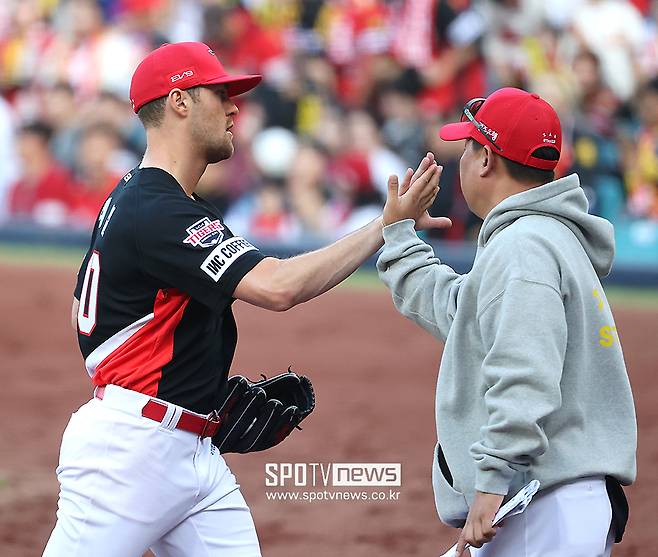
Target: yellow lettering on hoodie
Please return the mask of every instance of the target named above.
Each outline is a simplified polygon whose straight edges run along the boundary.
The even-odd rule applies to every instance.
[[[594,288],[592,294],[593,292],[593,296],[597,301],[597,306],[599,311],[602,311],[604,308],[604,303],[600,293],[599,293],[598,289]]]
[[[610,347],[617,342],[616,327],[606,326],[600,327],[599,332],[600,337],[599,340],[599,344],[604,347]]]

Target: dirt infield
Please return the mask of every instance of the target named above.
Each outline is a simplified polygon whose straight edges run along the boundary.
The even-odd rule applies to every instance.
[[[318,408],[303,429],[278,448],[256,455],[230,455],[228,460],[252,509],[265,556],[363,557],[438,556],[456,539],[457,532],[441,525],[435,515],[429,469],[434,436],[433,400],[440,346],[431,337],[397,315],[385,291],[343,289],[281,315],[235,304],[241,339],[232,371],[257,376],[260,371],[284,370],[289,364],[311,375],[317,390]],[[5,557],[32,557],[40,555],[55,520],[57,485],[54,474],[61,435],[71,412],[90,397],[90,389],[73,334],[68,324],[73,271],[0,266],[0,305],[4,317],[0,329],[0,424],[0,556]],[[613,554],[620,557],[650,555],[658,545],[658,403],[658,382],[654,373],[658,368],[658,311],[616,309],[616,315],[636,398],[640,431],[639,480],[628,492],[631,503],[631,520],[624,543]],[[266,497],[264,463],[386,462],[402,464],[402,483],[398,500],[374,501],[272,501]]]

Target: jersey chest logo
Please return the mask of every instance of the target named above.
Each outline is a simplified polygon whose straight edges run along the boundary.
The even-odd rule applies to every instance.
[[[215,220],[211,221],[208,217],[204,217],[186,229],[188,236],[182,241],[195,247],[209,247],[217,244],[223,239],[224,235],[223,231],[224,227],[219,220]]]

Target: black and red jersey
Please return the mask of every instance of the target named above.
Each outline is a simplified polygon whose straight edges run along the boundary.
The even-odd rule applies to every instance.
[[[188,197],[175,178],[165,171],[157,168],[136,168],[123,178],[106,201],[95,224],[90,247],[79,270],[75,296],[81,301],[78,316],[78,337],[86,368],[96,386],[114,384],[171,402],[200,413],[207,413],[213,409],[218,388],[226,379],[237,341],[237,331],[231,308],[233,292],[240,281],[264,256],[245,239],[233,235],[214,206],[195,194],[193,199]]]

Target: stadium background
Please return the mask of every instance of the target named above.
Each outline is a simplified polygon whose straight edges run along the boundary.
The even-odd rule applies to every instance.
[[[70,412],[89,397],[89,386],[67,321],[75,273],[98,208],[119,177],[140,161],[145,138],[126,98],[131,74],[143,54],[165,42],[202,39],[213,47],[229,70],[263,73],[265,83],[240,101],[235,136],[236,154],[230,161],[209,167],[199,189],[225,212],[229,226],[272,253],[286,254],[321,245],[368,221],[381,211],[387,176],[414,165],[430,149],[446,167],[433,214],[451,216],[453,229],[428,238],[444,258],[460,270],[468,270],[479,223],[466,207],[457,182],[461,146],[441,142],[436,134],[442,122],[457,118],[464,102],[506,84],[538,92],[557,108],[566,134],[559,175],[578,171],[594,211],[615,223],[618,251],[611,295],[637,401],[640,431],[639,480],[630,491],[632,517],[627,538],[614,554],[627,557],[654,552],[658,489],[658,416],[654,402],[658,389],[652,373],[658,369],[658,130],[658,3],[647,0],[401,0],[385,2],[368,0],[253,0],[238,2],[182,0],[5,0],[0,5],[0,356],[0,553],[7,557],[39,555],[53,523],[57,490],[54,474],[60,437]],[[293,365],[311,374],[318,388],[319,407],[304,432],[271,453],[230,459],[254,512],[266,555],[400,555],[440,555],[455,535],[438,523],[432,502],[428,463],[434,438],[433,391],[441,346],[397,315],[374,275],[365,272],[334,293],[280,316],[240,305],[236,308],[241,337],[233,371],[252,375]],[[263,462],[402,462],[401,501],[304,504],[266,501],[263,468]],[[401,390],[397,381],[412,374],[418,379]]]

